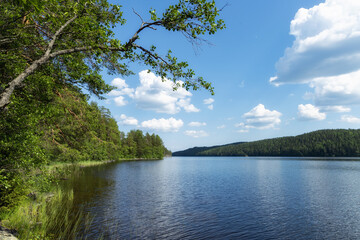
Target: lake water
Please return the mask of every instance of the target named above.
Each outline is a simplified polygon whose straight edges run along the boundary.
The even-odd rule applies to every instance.
[[[93,216],[93,221],[86,235],[88,239],[95,239],[101,236],[105,239],[360,239],[360,161],[341,161],[337,160],[327,161],[306,158],[222,157],[174,157],[158,161],[143,161],[125,162],[84,169],[85,173],[77,178],[74,185],[74,195],[77,206]]]

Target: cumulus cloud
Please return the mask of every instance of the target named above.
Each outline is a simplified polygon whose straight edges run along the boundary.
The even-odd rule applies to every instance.
[[[227,126],[225,125],[221,125],[216,128],[218,129],[223,129]]]
[[[204,99],[203,102],[206,106],[207,105],[212,104],[215,100],[212,98],[207,98],[209,99]]]
[[[284,56],[276,63],[277,76],[271,78],[270,82],[278,85],[288,83],[308,83],[314,90],[313,96],[315,105],[320,106],[345,105],[360,104],[360,19],[359,15],[360,9],[360,1],[356,0],[328,0],[309,9],[300,8],[291,22],[290,29],[290,34],[294,36],[295,40],[292,46],[286,50]]]
[[[341,117],[341,121],[347,122],[349,123],[360,124],[360,118],[355,117],[350,115],[344,115],[342,116]]]
[[[175,83],[168,80],[164,81],[153,73],[144,70],[139,73],[139,77],[140,85],[134,89],[129,87],[123,79],[115,78],[110,84],[118,88],[112,91],[107,95],[114,98],[116,105],[123,106],[127,104],[125,96],[129,97],[135,101],[137,107],[147,110],[152,110],[159,113],[163,113],[174,114],[180,112],[182,109],[187,112],[199,112],[200,110],[190,103],[192,94],[185,89],[180,87],[174,92]],[[180,80],[178,84],[183,84]]]
[[[134,97],[134,89],[130,88],[124,88],[120,90],[113,90],[108,93],[108,96],[119,96],[126,95],[132,98]]]
[[[299,105],[298,106],[298,115],[299,119],[304,120],[323,120],[326,118],[326,114],[325,113],[321,113],[318,108],[310,104],[306,104],[306,105],[301,104]]]
[[[160,113],[164,113],[173,114],[178,113],[182,108],[187,112],[198,112],[199,110],[194,105],[190,104],[190,98],[192,94],[183,88],[178,88],[175,92],[173,89],[175,84],[171,81],[162,81],[161,77],[157,77],[154,73],[150,73],[146,70],[139,72],[140,85],[136,89],[134,94],[134,98],[138,107],[142,109],[151,110]]]
[[[266,129],[273,128],[277,125],[281,123],[281,122],[280,118],[282,114],[279,112],[275,110],[272,111],[265,108],[264,104],[259,104],[251,110],[243,115],[245,122],[236,124],[235,126],[237,127],[241,127],[247,129],[251,128],[262,129]]]
[[[128,103],[123,96],[119,96],[115,98],[114,97],[114,101],[117,106],[124,106]]]
[[[121,114],[119,124],[123,125],[132,126],[136,126],[138,125],[138,121],[137,119],[133,117],[129,117],[124,114]]]
[[[167,132],[177,132],[183,125],[184,124],[182,120],[180,119],[177,120],[177,119],[170,117],[172,118],[166,119],[162,118],[158,119],[154,119],[156,118],[147,121],[143,121],[141,124],[141,127],[146,128],[153,130]]]
[[[208,133],[202,130],[198,131],[192,130],[188,130],[184,132],[185,134],[185,135],[196,138],[203,137],[207,137],[208,135]]]
[[[181,107],[187,112],[199,112],[200,110],[194,106],[194,105],[190,103],[191,99],[189,98],[185,98],[187,99],[182,99],[178,100],[177,105]]]
[[[128,87],[125,80],[119,78],[115,78],[110,84],[118,89],[113,90],[108,93],[108,96],[113,97],[117,97],[126,95],[132,98],[134,97],[134,89]],[[119,99],[123,99],[123,102],[125,98],[123,97],[121,98],[117,98]],[[116,102],[115,98],[114,100],[116,104]]]
[[[331,105],[351,105],[360,103],[360,70],[355,72],[354,72],[337,76],[329,77],[324,77],[315,79],[310,85],[314,90],[313,97],[316,105],[322,106]]]
[[[116,87],[120,89],[128,87],[128,85],[127,85],[125,80],[124,79],[116,78],[112,80],[111,85]]]
[[[212,98],[207,98],[209,99],[204,99],[203,102],[205,105],[209,105],[206,107],[211,110],[213,110],[214,107],[212,103],[214,103],[215,100]]]
[[[204,122],[190,122],[188,125],[188,126],[193,127],[198,127],[204,126],[208,125]]]

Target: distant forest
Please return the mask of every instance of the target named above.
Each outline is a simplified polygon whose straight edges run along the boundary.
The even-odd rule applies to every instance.
[[[360,130],[350,129],[336,129],[334,130],[320,130],[292,137],[283,137],[250,142],[243,142],[211,147],[198,147],[192,148],[182,151],[174,152],[172,156],[280,156],[333,157],[360,157]]]

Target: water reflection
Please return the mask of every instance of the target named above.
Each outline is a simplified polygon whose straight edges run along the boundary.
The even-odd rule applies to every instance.
[[[236,238],[267,239],[356,239],[360,237],[360,187],[360,162],[320,161],[298,161],[293,158],[193,158],[176,157],[160,161],[127,162],[86,169],[86,173],[77,178],[74,184],[76,204],[94,216],[90,231],[85,235],[90,239],[97,238],[102,234],[104,239],[230,239]]]

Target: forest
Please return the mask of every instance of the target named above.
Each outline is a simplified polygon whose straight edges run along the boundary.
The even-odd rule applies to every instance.
[[[16,95],[13,101],[17,106],[4,112],[0,120],[0,157],[1,161],[0,184],[0,207],[6,207],[16,204],[18,199],[24,196],[33,183],[37,181],[36,176],[30,173],[37,169],[42,169],[49,165],[60,162],[67,163],[74,163],[84,161],[103,161],[140,158],[149,159],[161,159],[170,152],[165,148],[161,138],[157,135],[148,133],[144,134],[141,130],[133,130],[126,134],[120,131],[116,122],[109,110],[98,105],[94,102],[88,103],[88,96],[70,88],[53,91],[43,91],[41,83],[35,86],[29,86],[22,94]],[[29,100],[28,95],[34,96]]]
[[[180,87],[196,90],[202,88],[214,93],[211,83],[196,75],[187,62],[178,60],[169,49],[166,53],[159,53],[155,45],[144,45],[138,40],[144,31],[160,28],[170,32],[182,33],[190,41],[197,42],[199,36],[212,34],[225,27],[223,19],[217,19],[220,11],[215,5],[215,1],[193,0],[180,0],[157,13],[154,9],[149,9],[147,22],[140,17],[139,26],[129,34],[127,39],[116,39],[114,30],[126,23],[121,5],[112,4],[106,0],[83,0],[75,1],[43,0],[7,0],[1,1],[0,28],[0,178],[0,213],[14,208],[34,189],[43,185],[38,182],[51,183],[54,179],[46,170],[47,166],[57,162],[66,163],[74,163],[84,161],[107,161],[132,158],[160,158],[169,153],[158,135],[145,134],[138,130],[125,134],[118,130],[118,126],[108,109],[89,101],[90,97],[105,98],[107,93],[115,88],[105,82],[102,75],[128,76],[135,73],[129,68],[131,63],[141,64],[164,80],[173,81],[175,90]],[[177,83],[181,78],[182,84]]]
[[[155,134],[144,133],[140,130],[133,130],[126,134],[120,131],[116,122],[109,110],[90,101],[90,98],[105,99],[108,93],[116,88],[104,81],[103,76],[125,77],[135,74],[130,67],[137,64],[161,77],[163,81],[172,81],[174,90],[180,88],[196,90],[202,88],[214,94],[211,83],[196,75],[187,62],[179,60],[170,50],[162,52],[157,49],[158,42],[150,37],[154,44],[146,44],[138,39],[146,32],[160,29],[170,32],[182,33],[189,42],[198,43],[203,35],[211,35],[226,27],[224,21],[218,18],[221,9],[217,8],[214,1],[198,0],[179,0],[169,4],[163,9],[149,9],[143,19],[133,8],[132,14],[139,17],[137,27],[117,37],[116,33],[128,20],[122,6],[106,0],[5,0],[0,2],[0,192],[0,227],[16,229],[23,239],[64,239],[59,236],[52,235],[55,230],[62,232],[63,228],[73,228],[71,223],[65,223],[70,214],[66,211],[61,221],[57,212],[67,209],[62,207],[63,202],[72,200],[72,192],[64,193],[58,186],[59,181],[74,173],[67,166],[82,169],[84,162],[103,163],[111,161],[135,159],[160,159],[171,153],[165,148],[161,138]]]
[[[350,129],[333,129],[331,130],[320,130],[292,137],[283,137],[250,142],[237,143],[220,146],[197,148],[193,148],[178,152],[174,152],[172,156],[289,156],[312,157],[360,157],[360,130]]]

